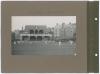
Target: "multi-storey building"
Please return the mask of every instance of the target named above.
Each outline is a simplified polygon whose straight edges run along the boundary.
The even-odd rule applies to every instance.
[[[50,40],[52,37],[52,33],[51,35],[50,28],[49,30],[46,26],[40,25],[34,25],[36,26],[30,25],[26,25],[28,26],[24,26],[26,27],[20,31],[19,34],[20,38],[19,36],[20,39],[18,40],[23,41],[23,40],[26,41],[31,41],[29,40],[33,41],[38,40],[36,41],[41,40]],[[17,38],[18,38],[18,37],[17,36]]]
[[[64,40],[75,39],[76,31],[76,24],[72,23],[67,24],[63,23],[61,24],[56,24],[55,29],[54,27],[54,32],[55,40]]]
[[[22,30],[18,31],[15,31],[15,37],[17,40],[24,41],[34,41],[49,40],[66,40],[75,39],[76,35],[76,24],[68,23],[70,24],[64,24],[66,23],[59,24],[57,23],[55,27],[51,28],[44,25],[27,25],[23,28],[22,26]]]

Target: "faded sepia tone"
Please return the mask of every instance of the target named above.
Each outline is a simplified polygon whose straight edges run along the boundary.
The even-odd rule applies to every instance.
[[[73,55],[75,53],[76,45],[76,17],[74,16],[12,16],[11,21],[12,21],[11,25],[12,27],[11,32],[12,30],[11,37],[11,46],[12,54],[15,55]]]

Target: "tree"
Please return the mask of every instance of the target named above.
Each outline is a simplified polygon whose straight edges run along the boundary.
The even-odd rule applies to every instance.
[[[12,32],[11,37],[12,42],[14,42],[16,40],[15,36],[15,32]]]

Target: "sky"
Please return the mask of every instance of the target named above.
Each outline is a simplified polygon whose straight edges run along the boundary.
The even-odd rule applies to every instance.
[[[46,25],[48,27],[53,27],[57,24],[56,23],[60,24],[63,23],[69,24],[67,23],[76,23],[76,16],[12,16],[11,19],[12,31],[17,30],[21,30],[23,26],[24,28],[26,24],[27,25]]]

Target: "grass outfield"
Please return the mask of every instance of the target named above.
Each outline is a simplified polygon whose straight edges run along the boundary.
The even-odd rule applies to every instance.
[[[75,45],[77,44],[69,42],[63,43],[62,43],[51,41],[33,41],[29,42],[31,41],[27,41],[23,42],[21,41],[16,44],[13,44],[12,47],[12,54],[17,55],[70,55],[74,54],[75,49]]]

